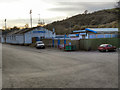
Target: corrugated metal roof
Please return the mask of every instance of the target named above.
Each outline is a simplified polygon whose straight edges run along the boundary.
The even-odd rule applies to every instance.
[[[38,27],[32,27],[34,28],[29,28],[18,30],[13,31],[9,33],[8,34],[8,35],[19,34],[23,34],[27,32],[31,31],[36,28],[40,28]]]
[[[3,30],[2,33],[2,35],[7,35],[9,33],[14,32],[11,30]]]
[[[87,31],[85,30],[76,30],[72,32],[77,33],[78,31],[78,33]]]
[[[12,31],[7,34],[8,35],[12,35],[20,32],[22,30],[12,30],[14,31],[10,30]]]
[[[8,35],[21,34],[23,34],[27,32],[31,31],[35,29],[42,29],[42,30],[46,28],[44,28],[40,26],[36,26],[38,27],[28,28],[18,30],[12,31],[6,35]],[[47,30],[48,29],[46,29],[46,30]]]
[[[93,32],[118,32],[118,28],[86,28],[85,30]]]
[[[35,28],[29,28],[27,29],[22,30],[19,32],[15,34],[23,34],[30,31],[34,29]]]

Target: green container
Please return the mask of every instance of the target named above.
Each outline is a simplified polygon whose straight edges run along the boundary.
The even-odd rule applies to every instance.
[[[72,49],[71,46],[67,45],[65,48],[66,51],[67,49],[67,51]]]
[[[74,45],[67,45],[65,48],[66,51],[76,50],[76,46]]]

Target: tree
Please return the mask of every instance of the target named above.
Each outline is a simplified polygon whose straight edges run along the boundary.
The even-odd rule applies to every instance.
[[[119,26],[118,38],[120,38],[120,0],[117,2],[118,15],[118,28]],[[120,40],[119,43],[120,45]]]
[[[81,29],[79,25],[75,25],[73,28],[73,30],[77,30]]]
[[[29,25],[27,24],[25,24],[25,28],[29,28]]]
[[[14,28],[11,28],[11,30],[19,30],[20,28],[16,26],[12,27]]]
[[[88,13],[87,9],[84,14],[80,14],[70,17],[67,19],[59,21],[54,21],[54,22],[49,24],[43,27],[50,29],[48,30],[53,30],[51,29],[56,28],[56,29],[57,34],[66,33],[64,32],[68,33],[72,31],[73,30],[81,30],[83,28],[84,30],[84,26],[86,26],[85,29],[86,27],[89,28],[104,27],[115,27],[115,25],[110,24],[115,21],[118,21],[117,15],[118,17],[118,10],[120,9],[114,8],[113,9],[109,9],[103,10],[98,11],[87,14]],[[120,17],[120,14],[119,15]]]
[[[120,8],[120,0],[117,2],[117,8]]]
[[[88,10],[86,10],[85,9],[84,14],[87,14],[88,12]]]

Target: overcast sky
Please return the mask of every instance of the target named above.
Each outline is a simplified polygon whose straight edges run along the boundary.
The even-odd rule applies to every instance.
[[[98,10],[114,8],[118,0],[89,0],[89,3],[88,0],[0,0],[0,12],[1,10],[0,17],[0,27],[1,29],[4,25],[4,19],[7,19],[7,26],[11,27],[14,26],[24,26],[25,24],[29,24],[30,22],[29,17],[30,19],[29,11],[30,13],[30,9],[32,9],[33,24],[34,26],[37,25],[38,20],[39,16],[38,14],[40,14],[41,21],[45,20],[46,23],[50,23],[57,20],[61,20],[67,18],[65,17],[70,17],[74,15],[76,15],[82,13],[86,10],[88,10],[88,12],[98,11]]]

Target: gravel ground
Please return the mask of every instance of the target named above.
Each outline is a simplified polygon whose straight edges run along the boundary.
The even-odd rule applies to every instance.
[[[48,48],[44,49],[40,49],[32,48],[24,46],[8,45],[3,45],[3,56],[2,54],[3,62],[3,88],[117,88],[118,86],[118,53],[116,52],[103,52],[103,53],[96,51],[88,51],[90,52],[85,51],[81,51],[67,52],[56,49]]]

